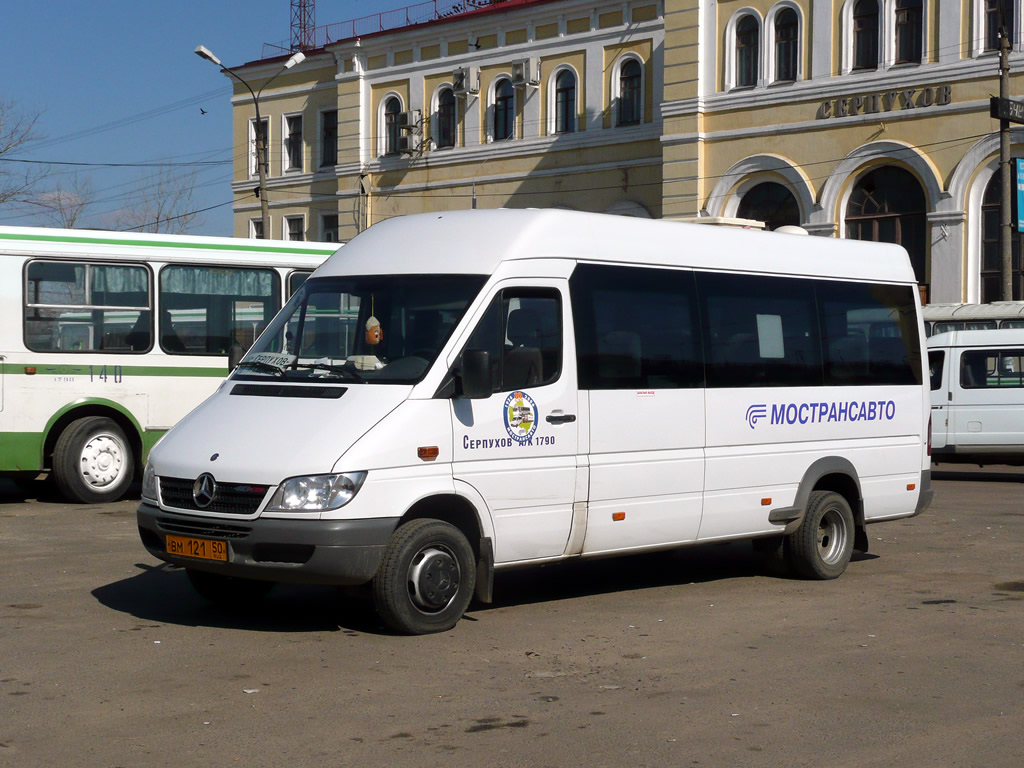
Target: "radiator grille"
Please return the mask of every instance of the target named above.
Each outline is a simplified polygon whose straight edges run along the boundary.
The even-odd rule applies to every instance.
[[[268,486],[230,483],[217,483],[213,500],[206,508],[200,508],[195,502],[193,496],[194,480],[168,477],[160,477],[161,500],[166,506],[181,509],[233,515],[248,515],[255,514],[268,490]]]
[[[157,526],[165,533],[209,537],[223,539],[240,539],[245,537],[253,530],[248,527],[228,524],[224,524],[202,520],[186,520],[163,518],[157,518]]]

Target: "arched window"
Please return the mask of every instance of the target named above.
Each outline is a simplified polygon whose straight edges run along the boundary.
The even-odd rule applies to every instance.
[[[922,0],[896,0],[895,32],[896,50],[895,63],[899,64],[910,63],[920,63],[922,58]]]
[[[999,32],[1001,17],[1012,45],[1015,41],[1014,28],[1015,30],[1014,5],[1013,0],[982,0],[984,4],[983,10],[984,14],[985,51],[999,51]]]
[[[901,244],[908,252],[919,284],[926,284],[926,202],[924,192],[919,182],[910,172],[898,167],[884,166],[868,173],[857,182],[848,203],[846,213],[846,236],[851,239]]]
[[[982,248],[980,274],[981,280],[981,303],[987,303],[1002,300],[1002,286],[1001,255],[999,231],[1001,187],[1001,171],[997,170],[986,187],[982,203]],[[1021,300],[1024,296],[1024,273],[1021,268],[1021,251],[1023,235],[1014,229],[1011,235],[1012,259],[1012,300]]]
[[[576,131],[577,102],[576,95],[576,78],[573,71],[565,69],[558,73],[555,83],[555,109],[554,132],[559,133],[567,133]]]
[[[799,206],[795,197],[784,185],[776,182],[763,182],[753,187],[745,194],[740,202],[737,212],[739,218],[751,219],[765,222],[766,229],[774,230],[787,225],[799,226],[801,224]]]
[[[736,27],[736,87],[750,87],[756,85],[758,77],[759,39],[759,25],[757,19],[752,15],[745,15],[738,23]]]
[[[775,17],[774,27],[775,37],[775,81],[787,82],[796,80],[798,69],[799,37],[798,39],[799,24],[796,11],[791,8],[784,8]]]
[[[445,86],[438,94],[437,109],[437,119],[436,144],[437,148],[455,147],[456,138],[456,98],[452,89]]]
[[[878,68],[879,16],[877,0],[857,0],[853,10],[853,70],[872,70]]]
[[[642,120],[642,68],[640,62],[630,57],[622,63],[619,73],[619,92],[617,125],[622,126],[639,124]]]
[[[511,81],[507,78],[502,78],[496,84],[494,94],[494,141],[511,139],[515,138],[515,89]]]
[[[396,96],[391,96],[386,100],[384,108],[384,154],[389,155],[399,153],[399,142],[400,130],[398,122],[398,116],[401,112],[401,100]]]

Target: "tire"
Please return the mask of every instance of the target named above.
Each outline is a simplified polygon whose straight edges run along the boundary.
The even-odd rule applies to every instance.
[[[132,449],[122,429],[111,418],[93,416],[79,419],[71,423],[60,435],[55,445],[53,456],[53,469],[56,485],[62,496],[71,501],[83,503],[102,503],[115,501],[123,496],[132,481],[135,463]]]
[[[398,528],[392,536],[372,585],[374,605],[383,622],[393,630],[408,634],[422,634],[446,631],[455,625],[467,609],[475,589],[475,557],[472,548],[461,531],[449,523],[432,519],[416,519]]]
[[[810,494],[805,514],[800,526],[786,541],[786,551],[794,571],[803,578],[820,580],[835,579],[844,572],[851,558],[855,534],[853,514],[847,500],[838,493],[826,491],[815,491]]]
[[[275,586],[274,582],[227,576],[226,575],[186,568],[186,574],[191,585],[198,594],[209,602],[219,606],[233,608],[250,606],[262,600]]]

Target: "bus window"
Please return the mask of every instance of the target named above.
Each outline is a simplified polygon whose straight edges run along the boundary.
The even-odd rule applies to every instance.
[[[161,308],[159,333],[161,349],[172,354],[199,355],[226,355],[234,343],[248,348],[276,313],[280,305],[280,286],[277,272],[267,269],[193,266],[166,266],[161,270],[159,291]]]
[[[289,299],[309,277],[313,273],[308,271],[294,271],[288,275],[288,291],[287,295]]]
[[[33,261],[27,266],[24,301],[25,343],[30,350],[42,352],[69,352],[101,351],[119,353],[139,353],[147,351],[151,345],[152,327],[149,273],[146,267],[85,263]]]
[[[929,351],[930,389],[934,391],[940,389],[942,385],[942,378],[945,353],[943,350]]]

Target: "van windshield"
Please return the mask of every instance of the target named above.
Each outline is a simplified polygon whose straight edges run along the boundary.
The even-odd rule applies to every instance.
[[[237,379],[285,378],[291,380],[343,380],[353,382],[398,383],[409,384],[421,380],[486,280],[486,275],[382,275],[374,276],[311,278],[303,284],[248,352],[232,376]]]

